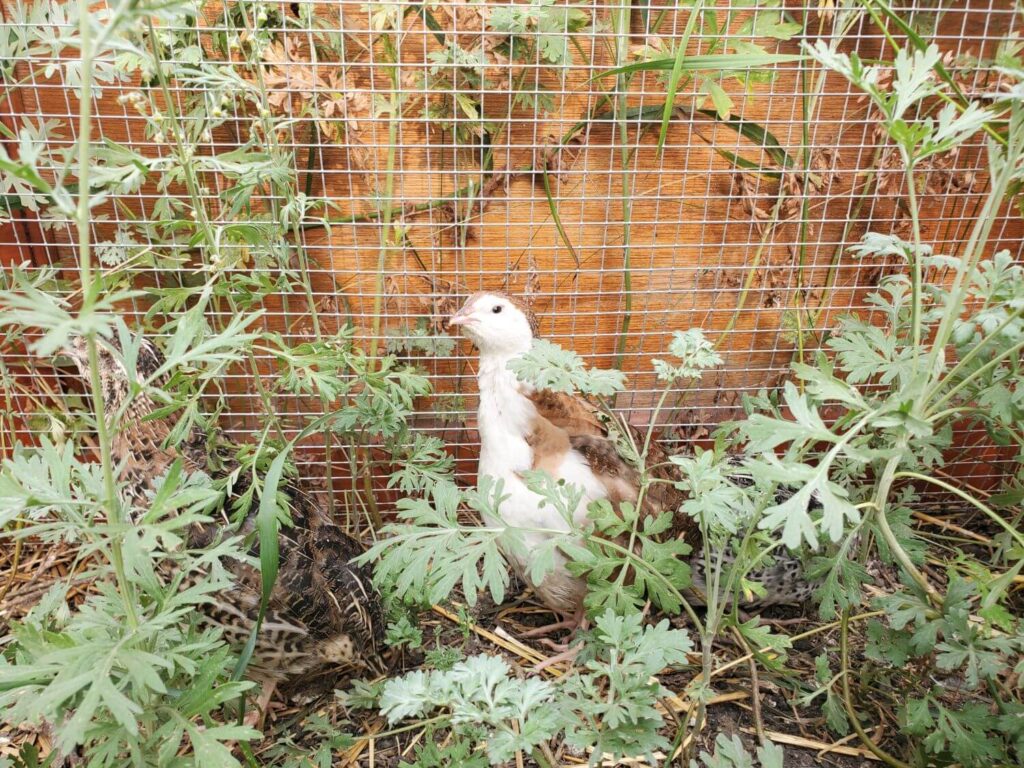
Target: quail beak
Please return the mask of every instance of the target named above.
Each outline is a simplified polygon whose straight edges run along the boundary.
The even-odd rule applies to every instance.
[[[476,319],[473,315],[467,308],[463,308],[449,318],[448,323],[449,326],[462,326],[476,321]]]
[[[80,365],[83,359],[83,350],[71,340],[68,340],[60,349],[56,351],[51,359],[51,365],[56,369],[67,372],[74,373],[78,373],[80,369]]]
[[[52,369],[54,375],[61,379],[66,377],[73,379],[80,378],[82,374],[82,370],[76,358],[66,350],[61,350],[54,355],[48,362],[48,366]]]

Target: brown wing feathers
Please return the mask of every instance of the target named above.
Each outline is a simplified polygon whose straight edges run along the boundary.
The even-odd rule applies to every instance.
[[[614,503],[636,500],[640,483],[640,473],[621,458],[603,423],[599,419],[595,408],[583,398],[545,390],[526,393],[537,409],[538,417],[529,441],[534,450],[534,468],[554,471],[569,448],[578,451],[606,487],[609,499]],[[641,513],[652,515],[668,510],[675,512],[671,532],[674,537],[683,538],[695,548],[700,544],[699,527],[691,517],[677,511],[686,497],[669,482],[654,482],[649,485],[641,505]],[[657,441],[652,440],[647,453],[647,469],[655,480],[670,481],[678,479],[676,468],[668,461],[669,455]],[[639,430],[631,428],[638,445],[642,445],[644,437]]]
[[[587,402],[581,398],[548,390],[537,390],[527,394],[540,414],[555,426],[566,431],[570,435],[590,435],[603,437],[607,435],[606,429],[597,416],[594,408]]]
[[[533,452],[533,460],[532,469],[542,469],[555,476],[563,458],[572,448],[568,432],[564,429],[557,426],[540,414],[533,424],[531,433],[527,437],[527,441]]]

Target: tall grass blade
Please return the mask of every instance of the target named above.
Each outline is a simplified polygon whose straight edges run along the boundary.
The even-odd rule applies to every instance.
[[[775,135],[768,129],[757,123],[734,115],[725,119],[721,118],[715,110],[698,110],[694,111],[682,106],[671,107],[670,115],[674,117],[691,117],[695,114],[700,114],[724,125],[764,150],[775,163],[784,168],[796,167],[795,161],[786,151]],[[660,122],[664,114],[664,104],[660,104],[644,107],[633,107],[626,111],[626,118],[639,125]],[[612,121],[614,115],[610,110],[594,115],[592,122]]]
[[[802,62],[806,56],[795,54],[704,54],[706,55],[683,56],[679,65],[679,71],[724,71],[756,69],[780,64]],[[680,57],[644,61],[604,71],[592,77],[590,81],[609,76],[617,76],[646,71],[656,71],[675,70],[676,64]]]
[[[687,57],[686,53],[691,36],[697,20],[703,11],[703,0],[699,0],[690,11],[686,26],[680,41],[666,91],[666,99],[663,110],[661,127],[659,132],[658,149],[660,153],[663,149],[666,138],[679,83]]]
[[[241,678],[252,656],[260,629],[277,576],[279,560],[278,531],[278,510],[277,499],[280,482],[288,455],[288,450],[283,450],[273,460],[264,479],[256,523],[260,547],[261,587],[261,598],[257,620],[235,666],[233,679]]]
[[[578,254],[571,242],[564,227],[558,210],[558,206],[551,190],[550,177],[546,167],[542,172],[542,181],[550,212],[558,232],[563,243],[569,251],[572,257],[577,270],[580,268],[581,264]]]

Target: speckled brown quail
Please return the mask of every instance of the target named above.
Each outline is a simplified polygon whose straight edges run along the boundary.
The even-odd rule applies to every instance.
[[[363,552],[361,545],[333,522],[327,509],[297,483],[282,483],[293,525],[280,529],[278,574],[247,673],[264,684],[260,710],[264,709],[276,684],[301,678],[350,672],[384,673],[387,664],[383,651],[384,619],[380,599],[371,582],[370,570],[351,561]],[[117,342],[100,339],[98,362],[105,409],[110,419],[117,415],[112,442],[113,461],[121,468],[121,485],[130,516],[136,518],[145,511],[162,475],[179,458],[186,470],[224,477],[235,468],[230,462],[211,462],[206,433],[194,428],[177,445],[168,444],[175,416],[154,417],[158,405],[144,389],[132,388]],[[213,601],[203,608],[202,621],[220,627],[228,641],[240,647],[249,637],[260,607],[261,575],[259,568],[234,559],[227,564],[235,580],[232,587],[215,595]],[[224,510],[217,521],[192,528],[188,546],[202,548],[226,534],[250,534],[255,528],[256,508],[251,508],[237,527],[228,521],[228,512],[249,488],[250,475],[242,471],[234,480]],[[168,382],[163,356],[150,341],[142,339],[135,368],[138,379],[159,388]],[[85,380],[89,381],[85,341],[76,337],[66,350]],[[250,554],[258,558],[258,537],[251,537],[256,541]]]

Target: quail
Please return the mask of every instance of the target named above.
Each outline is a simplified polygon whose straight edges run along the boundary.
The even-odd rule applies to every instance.
[[[479,351],[478,373],[479,407],[477,424],[481,443],[478,474],[503,480],[503,493],[508,495],[499,508],[500,519],[487,524],[508,524],[525,529],[526,548],[506,553],[511,565],[546,607],[564,619],[548,628],[575,628],[583,618],[584,580],[570,573],[565,556],[557,550],[555,566],[538,584],[530,581],[532,554],[548,534],[539,531],[568,531],[569,523],[528,486],[523,478],[523,471],[541,469],[584,490],[573,521],[583,527],[590,502],[605,498],[615,506],[624,501],[635,502],[639,495],[641,473],[622,458],[591,403],[578,396],[536,389],[519,380],[508,363],[529,351],[539,331],[536,317],[524,303],[503,293],[474,293],[448,323],[461,329]],[[671,481],[677,479],[664,449],[653,440],[646,459],[650,473],[664,482],[654,483],[642,499],[640,514],[653,515],[667,511],[674,514],[672,534],[689,542],[695,553],[690,560],[693,583],[687,596],[691,604],[702,604],[705,591],[700,531],[694,519],[678,511],[686,497]],[[796,557],[783,555],[770,567],[753,572],[749,577],[764,584],[767,593],[745,605],[760,607],[775,604],[802,604],[814,589],[804,577]]]
[[[384,619],[380,597],[372,585],[370,569],[352,562],[364,549],[332,520],[330,510],[298,482],[282,482],[280,490],[287,500],[291,525],[280,529],[278,574],[259,630],[247,673],[263,685],[257,712],[265,712],[276,685],[317,675],[357,672],[385,673],[389,664],[383,649]],[[141,338],[134,372],[140,386],[133,386],[117,340],[98,339],[98,369],[108,423],[113,422],[112,459],[120,471],[120,485],[128,513],[135,519],[144,512],[163,475],[177,459],[188,470],[226,479],[237,467],[230,458],[212,461],[206,433],[195,427],[178,443],[172,443],[173,416],[162,415],[148,392],[169,382],[162,354],[150,340]],[[222,628],[224,638],[239,647],[249,639],[261,604],[261,573],[259,567],[234,559],[227,563],[234,581],[231,587],[218,593],[201,610],[200,621]],[[253,479],[249,472],[237,472],[219,515],[210,523],[193,526],[188,537],[188,546],[201,549],[227,534],[251,534],[255,529],[256,509],[247,510],[239,524],[228,521],[235,501],[245,496]],[[76,337],[65,348],[82,377],[89,382],[89,367],[84,338]],[[258,540],[249,552],[258,558]]]

